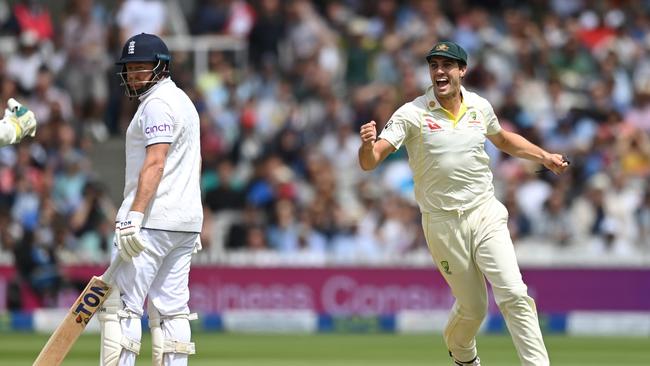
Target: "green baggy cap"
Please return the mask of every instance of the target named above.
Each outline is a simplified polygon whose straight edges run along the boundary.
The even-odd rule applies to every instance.
[[[436,43],[426,56],[427,62],[430,62],[430,58],[434,56],[440,56],[449,58],[454,59],[465,65],[467,64],[467,53],[462,47],[457,44],[453,42],[447,41]]]

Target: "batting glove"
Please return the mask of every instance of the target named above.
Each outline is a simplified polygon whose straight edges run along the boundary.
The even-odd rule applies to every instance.
[[[7,103],[8,108],[5,112],[5,118],[7,118],[9,122],[13,123],[17,131],[16,138],[17,142],[21,140],[26,136],[34,137],[36,132],[37,122],[33,112],[26,108],[13,98],[10,98]]]
[[[145,243],[140,234],[141,224],[144,217],[143,213],[135,211],[129,211],[125,220],[119,223],[116,232],[117,237],[118,251],[123,260],[127,261],[131,261],[133,256],[134,257],[138,256],[145,248]]]

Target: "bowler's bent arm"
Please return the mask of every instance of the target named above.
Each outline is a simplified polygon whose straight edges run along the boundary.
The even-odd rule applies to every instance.
[[[358,158],[359,156],[359,163],[362,169],[367,171],[375,169],[388,155],[396,151],[395,147],[387,141],[383,139],[380,139],[371,144],[363,144],[359,149]]]

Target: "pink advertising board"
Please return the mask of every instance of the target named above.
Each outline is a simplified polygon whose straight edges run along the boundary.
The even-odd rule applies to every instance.
[[[193,266],[190,279],[192,310],[202,313],[218,313],[228,309],[307,309],[334,315],[367,315],[390,314],[400,310],[420,310],[449,309],[454,300],[442,277],[432,268],[272,268],[241,268],[210,266]],[[540,313],[559,313],[577,310],[624,311],[650,311],[650,269],[523,269],[523,275],[531,295],[535,297]],[[103,272],[104,266],[74,266],[64,268],[65,276],[84,282],[92,276]],[[7,282],[15,275],[11,267],[0,267],[0,310],[5,309]],[[492,300],[490,312],[498,311]]]

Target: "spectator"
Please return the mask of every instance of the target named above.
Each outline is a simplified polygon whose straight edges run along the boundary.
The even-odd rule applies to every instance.
[[[266,249],[268,245],[265,233],[263,227],[265,219],[262,211],[251,205],[247,205],[242,211],[240,219],[233,223],[227,230],[227,234],[225,238],[225,248],[229,250],[247,250]]]
[[[253,8],[245,0],[230,0],[230,8],[229,17],[226,23],[225,28],[227,34],[242,38],[248,37],[254,22],[254,17],[255,17]]]
[[[88,181],[85,185],[82,192],[83,197],[82,201],[77,208],[71,215],[69,225],[72,231],[79,242],[77,250],[77,258],[80,260],[94,262],[100,262],[110,254],[115,227],[114,219],[117,213],[117,209],[107,195],[104,187],[98,182]]]
[[[18,52],[9,57],[7,61],[6,70],[7,76],[16,81],[19,91],[24,94],[30,94],[36,85],[38,72],[45,62],[43,55],[39,52],[39,42],[38,35],[33,31],[28,30],[21,33],[19,40],[19,47]]]
[[[59,272],[56,248],[53,246],[46,246],[38,245],[35,241],[34,233],[28,230],[16,245],[14,251],[16,267],[21,277],[26,280],[39,301],[39,305],[43,307],[53,307],[57,306],[57,295],[62,283],[62,279]]]
[[[279,46],[285,34],[285,30],[281,12],[279,0],[264,0],[260,2],[258,14],[249,35],[249,55],[251,60],[259,71],[263,63],[268,63],[277,64],[279,60]]]
[[[611,222],[616,224],[612,230],[617,239],[629,243],[635,243],[638,239],[638,230],[637,223],[634,216],[639,207],[643,196],[635,181],[631,179],[621,171],[613,171],[610,177],[610,184],[607,188],[604,195],[604,206],[607,217]]]
[[[265,233],[264,228],[260,226],[253,226],[245,228],[244,243],[244,247],[249,251],[261,251],[265,250],[269,248],[268,242]]]
[[[216,163],[216,168],[215,181],[211,187],[203,187],[206,192],[204,201],[209,209],[215,213],[222,210],[239,210],[243,209],[245,203],[244,188],[245,190],[244,182],[239,179],[235,174],[235,168],[230,160],[224,159]]]
[[[355,19],[350,22],[348,31],[350,35],[346,48],[347,60],[345,80],[349,85],[354,86],[368,84],[370,79],[370,72],[373,54],[373,42],[369,40],[367,35],[369,24],[365,19]]]
[[[62,73],[66,87],[72,98],[74,105],[76,117],[80,119],[85,130],[90,130],[99,141],[106,138],[108,133],[107,128],[101,120],[108,96],[108,85],[105,73],[109,66],[108,59],[106,25],[93,16],[94,0],[74,0],[71,7],[72,12],[65,20],[63,26],[63,46],[67,55],[66,69]]]
[[[222,33],[226,27],[230,13],[229,1],[215,0],[200,0],[196,6],[193,18],[191,22],[191,29],[193,34],[213,34]]]
[[[616,140],[617,148],[617,155],[620,160],[621,168],[626,175],[638,177],[646,177],[650,176],[650,138],[648,134],[638,130],[622,131],[617,136]]]
[[[547,199],[544,205],[542,214],[534,229],[537,236],[549,241],[557,246],[564,247],[570,245],[572,238],[572,228],[568,208],[565,203],[565,197],[559,192],[553,192]]]
[[[60,111],[62,118],[67,121],[72,121],[74,117],[72,102],[69,94],[66,89],[59,88],[54,83],[54,76],[47,66],[40,66],[34,91],[28,102],[31,110],[35,113],[36,117],[40,124],[46,124],[50,122],[53,113],[53,109]]]
[[[577,242],[583,242],[594,236],[602,236],[605,232],[603,224],[607,216],[604,203],[604,195],[606,190],[610,183],[610,181],[607,175],[601,173],[593,176],[589,181],[585,190],[580,196],[575,199],[571,208],[571,221]]]
[[[284,253],[293,253],[299,250],[299,237],[300,225],[298,221],[298,214],[294,205],[290,200],[282,199],[275,202],[273,214],[273,220],[268,229],[269,246],[278,251]]]
[[[89,179],[86,170],[87,162],[85,157],[74,151],[70,151],[63,156],[63,170],[59,173],[55,175],[54,181],[54,185],[52,194],[58,211],[66,215],[71,215],[77,210],[82,203],[84,198],[83,189]]]
[[[119,28],[120,40],[119,44],[122,45],[126,40],[135,35],[143,33],[162,35],[166,32],[167,8],[165,3],[159,0],[125,0],[120,6],[116,16],[116,21]]]
[[[35,33],[39,41],[44,41],[53,38],[54,31],[49,11],[46,5],[37,0],[29,0],[15,5],[13,11],[14,16],[18,26],[19,32],[25,32],[30,31]]]

